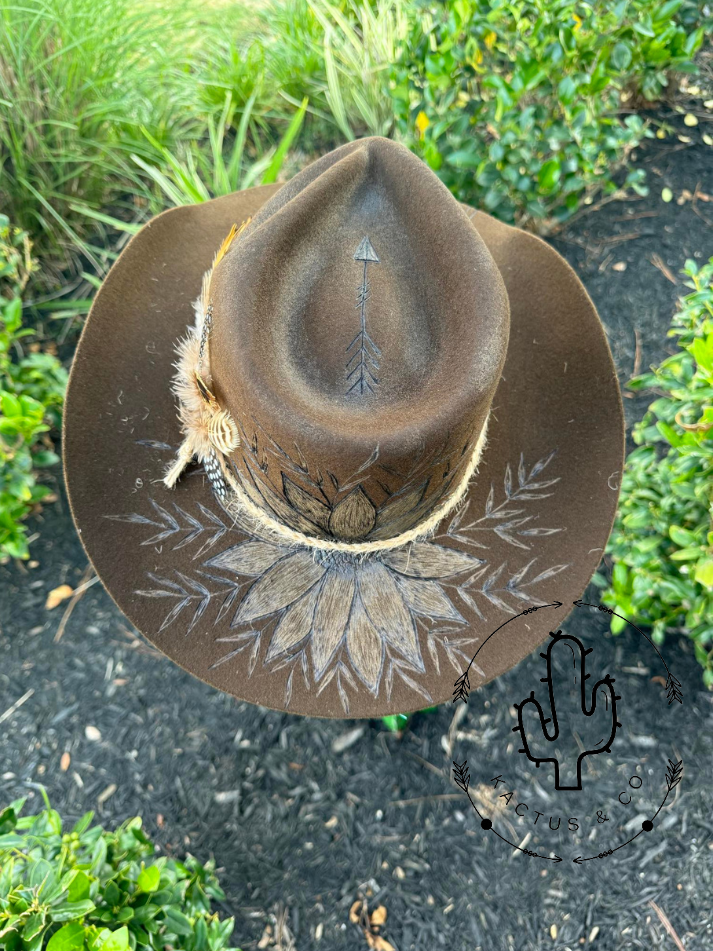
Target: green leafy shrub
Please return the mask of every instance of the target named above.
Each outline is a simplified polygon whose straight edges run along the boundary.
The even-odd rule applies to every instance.
[[[505,220],[523,223],[539,219],[564,220],[597,190],[612,194],[617,188],[613,174],[648,131],[639,115],[618,116],[623,94],[658,98],[672,69],[694,70],[692,60],[704,37],[701,8],[692,2],[673,0],[657,5],[647,0],[596,0],[587,4],[571,0],[448,0],[440,5],[422,4],[410,37],[392,74],[392,94],[400,136],[430,165],[459,199],[477,205]],[[629,170],[623,184],[643,192],[643,171]]]
[[[68,375],[56,357],[35,347],[33,352],[24,353],[21,344],[22,339],[33,334],[32,330],[22,326],[22,293],[35,265],[31,255],[31,244],[26,233],[10,226],[6,217],[0,214],[0,557],[28,558],[29,554],[25,527],[22,522],[32,508],[48,496],[51,490],[38,484],[36,470],[56,464],[59,460],[47,435],[53,427],[58,427]]]
[[[661,644],[667,631],[679,631],[692,638],[697,658],[704,668],[704,683],[713,688],[713,260],[699,269],[693,260],[686,261],[685,272],[694,291],[682,298],[668,335],[678,337],[678,350],[650,372],[634,378],[628,386],[635,391],[652,390],[659,394],[631,435],[638,446],[628,456],[623,477],[619,509],[607,550],[614,560],[612,585],[604,592],[603,601],[623,615],[652,626],[653,641]],[[613,616],[611,628],[617,634],[626,622]]]
[[[214,863],[202,865],[190,855],[184,861],[154,856],[154,846],[142,830],[141,818],[132,818],[112,832],[92,824],[93,812],[86,813],[69,832],[63,832],[63,822],[42,791],[47,808],[35,816],[19,817],[25,800],[17,800],[0,813],[0,948],[17,951],[132,951],[136,949],[198,951],[225,951],[235,923],[233,918],[223,919],[211,911],[211,902],[226,898],[214,874]]]

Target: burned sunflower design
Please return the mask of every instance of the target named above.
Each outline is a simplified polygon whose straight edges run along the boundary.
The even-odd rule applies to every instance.
[[[371,692],[377,694],[386,652],[402,657],[415,672],[423,673],[425,669],[418,636],[417,618],[464,622],[441,584],[445,580],[477,569],[484,561],[473,556],[430,543],[416,543],[404,549],[368,556],[303,549],[292,550],[260,540],[248,540],[209,560],[208,567],[255,578],[233,619],[236,626],[253,624],[279,613],[280,617],[272,635],[265,660],[269,662],[292,651],[308,638],[314,680],[318,684],[341,648],[345,650],[352,669]]]
[[[480,638],[462,612],[485,621],[495,610],[504,616],[541,601],[539,586],[570,567],[566,564],[541,565],[537,550],[543,538],[563,530],[540,524],[537,502],[554,494],[561,477],[545,475],[555,452],[532,464],[507,465],[500,489],[492,483],[483,512],[466,504],[442,525],[437,536],[394,549],[364,554],[324,551],[307,546],[289,546],[237,522],[225,509],[197,502],[190,508],[151,499],[149,510],[108,518],[145,529],[147,535],[138,543],[161,552],[184,551],[186,561],[182,570],[159,566],[146,576],[150,584],[135,594],[164,602],[168,606],[157,633],[172,628],[185,637],[203,628],[214,629],[218,654],[209,667],[238,664],[250,677],[259,663],[273,673],[284,671],[284,705],[289,708],[296,676],[304,679],[305,688],[319,694],[334,682],[345,714],[350,714],[350,693],[366,688],[374,697],[384,692],[388,700],[397,679],[424,700],[432,701],[423,681],[446,662],[459,674]],[[150,450],[172,448],[147,440]],[[200,468],[190,478],[201,478]]]

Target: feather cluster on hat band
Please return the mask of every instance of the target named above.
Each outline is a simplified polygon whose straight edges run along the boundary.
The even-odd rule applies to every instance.
[[[203,277],[201,295],[194,303],[195,323],[176,345],[177,360],[171,388],[177,399],[183,440],[176,457],[165,473],[163,481],[168,488],[173,488],[188,465],[194,460],[203,465],[213,490],[224,509],[248,532],[276,544],[310,548],[325,552],[343,553],[358,556],[396,549],[431,536],[441,521],[458,506],[465,496],[470,482],[477,470],[486,443],[487,417],[459,481],[450,494],[424,519],[409,530],[389,538],[363,542],[348,542],[310,536],[292,528],[277,519],[249,497],[232,470],[229,459],[241,443],[237,424],[229,412],[221,408],[211,389],[210,358],[210,330],[212,319],[211,278],[215,269],[252,218],[247,218],[239,227],[233,226],[217,252],[212,266]]]

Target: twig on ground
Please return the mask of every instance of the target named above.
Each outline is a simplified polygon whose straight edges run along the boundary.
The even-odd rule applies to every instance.
[[[635,340],[635,350],[633,371],[631,376],[636,377],[639,373],[641,362],[641,347],[640,334],[638,328],[634,328]]]
[[[678,280],[661,258],[659,254],[654,252],[649,259],[652,264],[672,283],[677,286]]]
[[[98,576],[91,577],[93,573],[93,567],[88,565],[80,582],[66,608],[54,638],[54,643],[58,643],[63,635],[65,629],[69,619],[76,604],[88,588],[99,580]]]
[[[400,807],[426,802],[445,801],[461,800],[463,797],[462,793],[453,793],[447,794],[428,795],[407,799],[391,801],[388,805]]]
[[[2,723],[11,717],[34,693],[34,689],[32,687],[20,698],[7,709],[0,717],[0,723]]]
[[[665,929],[671,937],[679,950],[680,951],[685,951],[685,947],[676,932],[667,916],[659,906],[651,899],[649,902],[650,907],[655,911]]]

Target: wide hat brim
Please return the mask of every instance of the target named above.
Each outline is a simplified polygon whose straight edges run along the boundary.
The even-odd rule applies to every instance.
[[[616,510],[624,452],[623,410],[615,370],[601,322],[582,284],[565,260],[541,239],[466,208],[502,274],[510,300],[511,326],[507,358],[491,409],[485,450],[463,505],[440,524],[433,544],[477,557],[483,563],[467,577],[437,578],[442,616],[416,618],[422,670],[416,672],[385,644],[377,687],[367,690],[338,650],[329,670],[315,682],[308,643],[285,657],[272,657],[269,643],[280,617],[279,611],[257,626],[233,626],[237,607],[256,579],[216,568],[221,553],[247,540],[218,504],[201,469],[189,471],[171,491],[161,479],[182,437],[171,388],[176,342],[193,322],[193,304],[217,248],[233,224],[253,215],[280,185],[255,187],[201,204],[171,209],[151,220],[127,245],[98,292],[76,351],[67,394],[63,439],[65,474],[72,514],[87,555],[116,605],[145,637],[185,670],[237,698],[292,713],[331,717],[370,717],[410,711],[451,699],[456,679],[488,635],[511,616],[533,605],[563,602],[556,615],[541,611],[519,619],[480,649],[470,680],[475,687],[505,673],[540,645],[582,594],[602,556]]]

